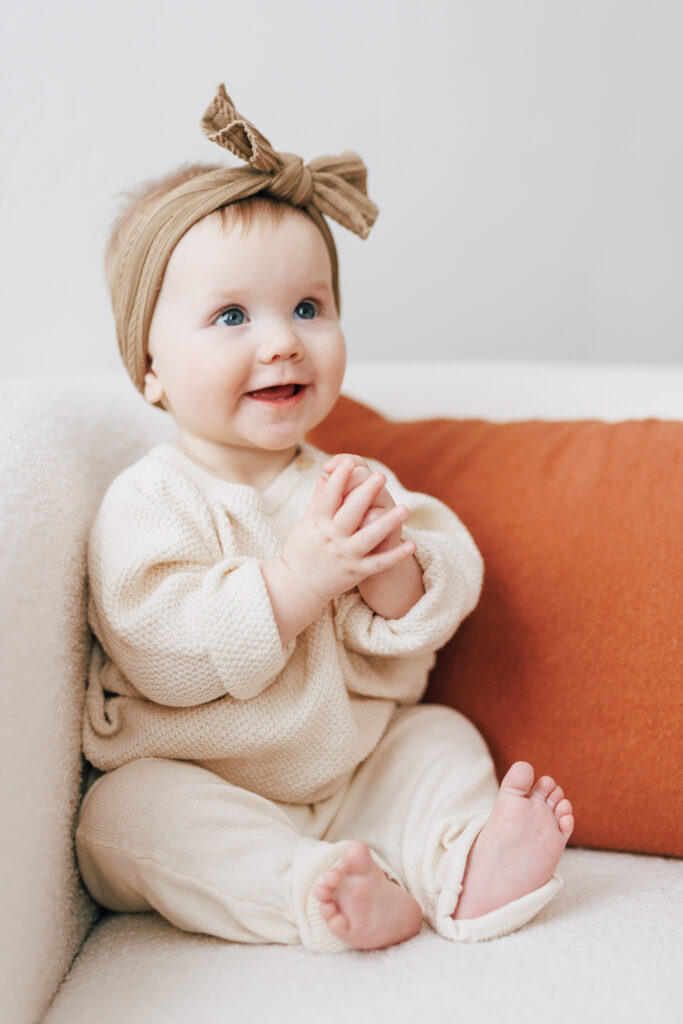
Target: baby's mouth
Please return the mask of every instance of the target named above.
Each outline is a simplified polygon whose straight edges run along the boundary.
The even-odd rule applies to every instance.
[[[247,392],[247,396],[254,399],[279,402],[289,399],[299,394],[304,389],[305,385],[290,383],[291,384],[278,385]]]

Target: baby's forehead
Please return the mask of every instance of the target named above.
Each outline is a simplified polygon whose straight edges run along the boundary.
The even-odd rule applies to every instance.
[[[266,247],[272,246],[274,237],[286,235],[288,244],[294,245],[303,241],[317,246],[325,244],[321,234],[315,225],[304,213],[284,204],[282,211],[276,214],[268,211],[251,211],[248,215],[239,211],[240,203],[235,203],[207,214],[191,226],[179,240],[172,254],[202,247],[219,247],[224,250]]]
[[[221,210],[212,212],[199,220],[182,236],[170,256],[165,275],[168,285],[181,285],[194,291],[224,284],[247,287],[265,278],[295,285],[300,281],[320,281],[332,290],[332,268],[328,249],[322,234],[313,221],[300,211],[289,207],[276,217],[260,212],[247,219],[229,211],[226,217]]]

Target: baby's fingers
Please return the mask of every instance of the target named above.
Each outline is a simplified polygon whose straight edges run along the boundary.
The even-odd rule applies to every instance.
[[[355,467],[352,457],[347,457],[339,462],[327,480],[316,483],[316,489],[309,507],[312,511],[332,517],[341,504],[348,485],[349,479]]]
[[[360,528],[354,536],[354,540],[363,554],[367,554],[388,537],[391,532],[402,522],[408,518],[408,509],[404,506],[394,506],[389,510],[374,518],[366,525]]]
[[[377,472],[369,475],[367,479],[348,494],[335,516],[335,523],[347,536],[357,531],[367,512],[382,489],[386,481],[384,474]]]
[[[323,468],[326,473],[330,474],[343,459],[353,459],[355,467],[363,467],[369,471],[368,463],[360,457],[349,453],[341,453],[332,456],[324,465]]]
[[[365,574],[365,578],[372,576],[393,568],[400,562],[414,554],[416,549],[415,541],[407,540],[385,552],[369,555],[361,560],[361,567]]]
[[[328,475],[332,473],[337,466],[341,464],[342,460],[350,458],[354,460],[354,467],[347,482],[345,493],[348,493],[365,481],[372,472],[366,462],[357,456],[347,454],[345,455],[335,455],[322,467]]]

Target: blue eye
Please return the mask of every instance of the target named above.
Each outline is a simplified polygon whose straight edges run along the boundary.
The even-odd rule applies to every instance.
[[[216,319],[226,326],[239,326],[245,322],[245,316],[242,310],[237,307],[230,307],[230,308],[223,310]]]
[[[295,315],[303,319],[313,319],[317,314],[316,307],[312,301],[304,300],[298,304],[295,310]]]

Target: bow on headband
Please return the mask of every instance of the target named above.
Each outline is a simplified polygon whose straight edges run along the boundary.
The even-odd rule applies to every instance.
[[[153,201],[132,223],[122,239],[116,256],[112,290],[112,300],[120,353],[129,375],[140,392],[144,391],[147,342],[150,324],[169,258],[181,237],[204,216],[228,204],[261,192],[300,208],[312,219],[323,235],[331,260],[333,289],[339,312],[338,264],[335,243],[323,213],[363,238],[367,236],[378,214],[378,207],[367,197],[365,165],[357,154],[347,151],[335,156],[321,156],[305,164],[297,155],[275,151],[268,140],[246,119],[239,115],[222,82],[201,120],[201,128],[206,137],[246,161],[249,166],[211,170],[198,174]]]
[[[205,112],[201,122],[202,131],[208,139],[229,150],[258,170],[273,175],[266,192],[302,208],[312,203],[321,211],[363,238],[367,236],[378,214],[378,208],[367,196],[367,173],[365,165],[357,154],[347,151],[337,156],[321,156],[304,165],[301,158],[293,154],[276,152],[266,138],[246,119],[239,115],[222,82],[218,87],[214,99]]]

